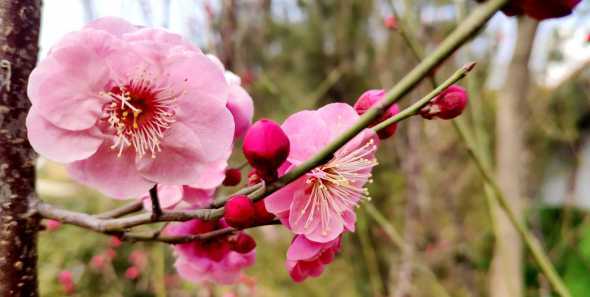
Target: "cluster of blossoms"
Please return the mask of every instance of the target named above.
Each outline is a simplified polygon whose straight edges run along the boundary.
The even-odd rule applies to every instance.
[[[178,35],[159,29],[137,27],[119,18],[102,18],[90,23],[81,30],[66,35],[30,75],[28,93],[32,106],[27,118],[28,136],[34,149],[48,159],[65,164],[74,179],[92,187],[115,199],[141,199],[146,210],[152,210],[152,198],[148,192],[155,185],[160,207],[164,210],[191,210],[210,207],[216,191],[221,185],[234,186],[241,182],[240,170],[228,168],[228,159],[237,140],[243,137],[243,154],[252,168],[247,184],[272,183],[312,157],[357,122],[361,115],[384,100],[385,90],[370,90],[361,95],[354,106],[343,103],[329,104],[316,110],[305,110],[289,116],[281,125],[265,118],[252,124],[253,101],[242,86],[239,77],[226,70],[216,57],[205,54]],[[169,224],[163,233],[170,236],[188,236],[204,234],[232,227],[235,232],[174,245],[176,269],[183,278],[196,282],[232,283],[240,279],[241,271],[254,263],[256,242],[241,229],[279,221],[294,234],[286,258],[286,266],[292,279],[298,282],[321,274],[340,249],[343,235],[355,231],[355,208],[369,195],[366,186],[371,180],[372,169],[378,164],[375,155],[380,141],[394,135],[398,125],[394,123],[377,132],[368,127],[335,152],[330,160],[306,173],[262,200],[254,201],[244,195],[233,196],[226,202],[223,218],[208,221],[199,219]],[[423,117],[449,119],[459,115],[467,103],[466,92],[454,85],[419,111]],[[393,104],[371,127],[400,113],[398,106]],[[145,265],[135,264],[126,277],[136,279]],[[48,222],[48,228],[56,229],[54,222]]]

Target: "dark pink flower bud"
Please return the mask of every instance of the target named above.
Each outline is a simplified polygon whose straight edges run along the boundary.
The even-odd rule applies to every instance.
[[[106,256],[105,258],[105,255],[100,254],[98,255],[94,255],[91,260],[90,263],[90,265],[93,269],[98,270],[102,270],[106,264],[108,260]]]
[[[256,247],[256,243],[254,239],[250,236],[242,232],[240,232],[240,233],[230,239],[230,248],[234,251],[243,254],[249,253],[251,251]]]
[[[54,231],[60,228],[61,226],[61,222],[56,220],[51,219],[47,219],[49,220],[46,220],[46,229],[49,231]]]
[[[254,202],[244,195],[238,195],[229,199],[225,205],[224,216],[225,221],[228,225],[237,229],[241,229],[249,227],[254,225],[255,213]]]
[[[573,9],[582,1],[580,0],[511,0],[501,9],[503,13],[509,16],[521,15],[524,14],[535,19],[540,20],[562,17],[571,14]],[[478,2],[484,2],[487,0],[475,0]]]
[[[364,92],[357,100],[354,106],[354,108],[359,115],[363,114],[371,108],[375,104],[383,99],[385,95],[385,91],[382,89],[372,89]],[[393,104],[384,114],[371,124],[371,127],[399,113],[399,108],[397,104]],[[378,130],[378,134],[381,139],[385,139],[390,137],[394,135],[397,129],[397,125],[398,124],[394,123],[379,131]]]
[[[396,30],[398,27],[398,23],[396,18],[392,15],[391,15],[384,18],[384,26],[389,30]]]
[[[427,119],[431,119],[435,117],[448,120],[458,116],[463,112],[468,102],[468,95],[465,89],[457,85],[451,85],[432,100],[424,107],[419,112],[422,117]]]
[[[229,168],[225,170],[225,178],[223,181],[223,185],[226,186],[234,186],[238,185],[241,181],[241,173],[239,169],[237,168]]]
[[[556,18],[566,16],[572,13],[573,9],[582,1],[580,0],[520,0],[523,9],[525,13],[529,16],[538,20],[543,20],[552,18]]]
[[[254,203],[255,215],[255,224],[258,225],[262,225],[267,224],[271,222],[275,219],[275,215],[267,211],[265,204],[263,200],[259,200]]]
[[[288,137],[277,123],[267,119],[262,119],[253,124],[248,130],[244,139],[243,150],[244,154],[250,165],[261,173],[265,179],[276,177],[276,173],[278,168],[286,159],[289,154],[290,144]]]

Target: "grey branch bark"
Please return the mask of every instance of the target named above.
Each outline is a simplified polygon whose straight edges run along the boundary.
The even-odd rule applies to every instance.
[[[35,156],[26,137],[25,121],[30,105],[26,92],[28,76],[37,62],[41,0],[0,0],[0,72],[0,270],[0,296],[8,297],[15,296],[38,296],[36,265],[37,257],[36,250],[37,232],[39,228],[39,218],[30,207],[35,198],[34,185],[35,176],[34,161]]]
[[[525,203],[524,199],[526,180],[526,154],[523,111],[523,106],[526,100],[531,82],[528,66],[537,26],[537,22],[527,18],[523,18],[519,20],[518,41],[509,68],[505,88],[498,98],[496,122],[497,144],[496,150],[498,182],[516,213],[521,219]],[[495,205],[492,210],[497,233],[495,241],[494,254],[490,276],[489,292],[491,297],[516,297],[523,296],[523,270],[522,266],[523,256],[522,242],[519,235],[499,206]]]

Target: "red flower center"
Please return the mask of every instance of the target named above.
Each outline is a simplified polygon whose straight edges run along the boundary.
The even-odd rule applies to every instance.
[[[132,80],[127,84],[113,87],[110,91],[103,93],[112,101],[103,107],[104,117],[115,137],[112,148],[117,149],[119,157],[126,148],[133,147],[139,159],[150,152],[153,159],[157,152],[161,151],[160,144],[165,132],[175,120],[175,100],[179,94],[171,92],[169,88],[157,88],[150,80],[144,79]]]

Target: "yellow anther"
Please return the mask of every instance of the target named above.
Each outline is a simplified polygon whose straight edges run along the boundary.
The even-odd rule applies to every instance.
[[[141,112],[141,110],[137,109],[139,110],[133,111],[133,117],[134,115],[133,122],[133,127],[134,129],[138,129],[139,127],[137,121],[138,117]]]

